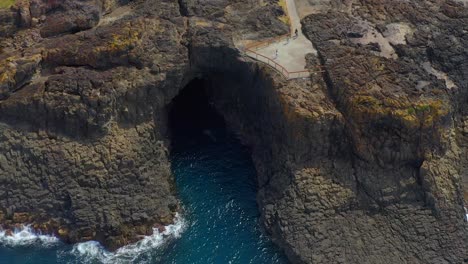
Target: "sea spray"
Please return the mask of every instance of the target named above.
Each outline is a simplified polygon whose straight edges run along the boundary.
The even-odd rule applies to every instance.
[[[39,252],[47,252],[43,250],[53,250],[47,251],[55,255],[58,263],[110,263],[114,264],[139,263],[146,263],[142,259],[152,263],[151,252],[158,248],[171,238],[179,238],[184,229],[186,224],[183,218],[176,214],[175,220],[174,224],[166,226],[163,232],[159,232],[155,227],[151,236],[145,236],[138,242],[123,247],[114,252],[109,252],[96,241],[91,241],[80,243],[70,246],[61,243],[57,237],[49,235],[45,235],[38,231],[36,231],[29,225],[22,226],[10,232],[6,230],[0,230],[0,248],[8,248],[31,247],[35,249],[30,252],[32,257]],[[61,247],[53,253],[54,248],[61,245]],[[2,263],[2,256],[0,256],[0,263]],[[49,263],[47,262],[42,262],[38,259],[39,263]]]
[[[156,248],[160,247],[168,238],[179,238],[185,227],[185,220],[177,214],[176,215],[174,224],[166,226],[164,232],[159,232],[158,228],[153,228],[153,234],[145,237],[136,243],[127,245],[118,249],[116,252],[110,252],[105,249],[96,241],[91,241],[80,243],[74,245],[71,254],[80,259],[85,263],[93,263],[97,262],[106,264],[110,263],[114,264],[133,263],[139,259],[143,255],[150,252]]]
[[[49,247],[57,245],[59,243],[59,239],[57,237],[49,235],[45,235],[38,231],[33,230],[30,225],[26,225],[15,229],[10,233],[5,230],[0,230],[0,246],[7,246],[11,247],[20,246],[36,246]]]

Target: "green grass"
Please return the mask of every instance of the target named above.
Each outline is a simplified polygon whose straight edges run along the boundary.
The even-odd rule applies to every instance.
[[[14,4],[16,0],[0,0],[0,9],[4,8],[8,8]]]

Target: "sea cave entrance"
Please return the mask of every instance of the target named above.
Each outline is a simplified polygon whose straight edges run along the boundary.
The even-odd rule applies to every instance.
[[[221,134],[218,136],[224,136],[226,133],[226,127],[224,119],[217,111],[207,92],[207,80],[197,78],[189,82],[185,87],[172,101],[169,107],[169,129],[172,148],[183,147],[188,144],[193,144],[198,140],[204,141],[208,140],[216,140],[214,133]]]
[[[171,161],[178,194],[182,202],[184,220],[188,222],[187,229],[162,258],[162,263],[286,263],[284,256],[261,230],[259,220],[259,212],[256,200],[257,187],[256,180],[256,172],[249,152],[227,127],[222,115],[217,111],[210,93],[210,79],[194,79],[185,86],[168,107],[169,136],[171,143]]]

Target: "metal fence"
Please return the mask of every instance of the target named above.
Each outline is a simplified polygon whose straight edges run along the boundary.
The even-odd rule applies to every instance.
[[[256,50],[260,49],[269,45],[273,43],[281,41],[290,37],[290,34],[286,34],[281,36],[269,39],[264,41],[251,44],[245,46],[245,53],[250,57],[258,61],[265,63],[283,75],[287,79],[310,78],[310,74],[313,73],[323,72],[322,68],[319,66],[317,71],[312,71],[308,70],[291,72],[287,71],[286,68],[269,58],[256,52]]]

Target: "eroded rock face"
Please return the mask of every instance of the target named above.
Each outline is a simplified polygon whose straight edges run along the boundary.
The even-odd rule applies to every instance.
[[[467,89],[466,52],[468,45],[466,37],[467,9],[461,4],[449,1],[424,2],[392,1],[354,1],[350,9],[346,2],[325,12],[308,16],[303,21],[304,31],[317,48],[320,62],[326,70],[323,76],[325,93],[334,104],[342,119],[340,129],[344,130],[341,139],[347,145],[335,156],[331,150],[324,153],[309,151],[309,159],[296,162],[293,167],[293,180],[283,198],[269,206],[271,211],[265,213],[267,224],[286,242],[291,254],[297,256],[298,261],[325,263],[459,263],[467,260],[467,226],[464,220],[463,197],[460,185],[461,179],[467,177],[466,133],[462,132],[466,117]],[[447,79],[434,75],[424,67],[425,63],[446,74]],[[299,141],[306,145],[318,145],[313,141],[307,139]],[[325,142],[317,143],[323,147],[330,143]],[[328,149],[334,149],[332,140]],[[323,133],[315,136],[323,139]]]
[[[466,132],[467,80],[466,59],[467,42],[464,34],[466,22],[465,7],[454,2],[422,3],[371,1],[354,2],[350,10],[349,3],[336,3],[325,12],[312,15],[303,20],[304,31],[320,53],[318,58],[309,57],[310,66],[322,65],[326,72],[322,75],[314,75],[309,83],[302,81],[284,82],[266,77],[255,80],[242,80],[238,78],[214,77],[212,88],[218,107],[231,125],[251,147],[259,176],[259,200],[265,225],[293,262],[306,263],[463,263],[467,256],[467,230],[461,181],[467,178]],[[228,89],[216,89],[224,84],[225,79],[232,87]],[[439,23],[434,24],[435,13]],[[433,70],[428,70],[428,62]]]
[[[221,63],[224,53],[235,59],[238,53],[233,47],[232,37],[248,33],[250,27],[252,36],[271,36],[285,33],[287,29],[273,14],[281,11],[274,1],[258,7],[246,1],[232,4],[227,1],[204,2],[205,9],[196,9],[193,2],[157,1],[52,1],[32,0],[19,2],[10,9],[0,11],[2,38],[0,60],[0,183],[0,223],[7,228],[19,223],[33,223],[36,228],[57,234],[67,241],[98,240],[111,249],[127,244],[150,232],[153,225],[169,224],[179,207],[175,194],[167,153],[166,107],[188,80],[197,74],[192,61],[200,59],[209,63],[209,57]],[[277,24],[273,33],[266,29],[272,24]],[[192,59],[191,49],[200,51]],[[220,48],[220,52],[210,52],[211,47]]]
[[[380,123],[373,125],[370,113],[361,118],[367,117],[368,121],[352,127],[348,116],[335,107],[323,77],[315,76],[311,82],[301,81],[282,82],[278,80],[242,82],[231,79],[232,89],[214,91],[215,97],[231,126],[237,129],[247,144],[253,146],[252,152],[259,175],[259,200],[265,225],[277,243],[281,245],[293,262],[302,263],[445,263],[462,263],[466,254],[466,240],[467,232],[462,205],[458,171],[461,150],[450,137],[442,136],[438,139],[452,145],[440,156],[438,147],[427,146],[426,156],[419,161],[413,161],[419,149],[410,142],[405,142],[391,133],[408,130],[409,135],[427,133],[409,125],[401,125],[400,130],[380,127],[398,124],[396,120],[388,120],[391,116],[378,118]],[[392,140],[397,150],[376,150],[381,146],[365,142],[374,139],[370,133],[361,135],[360,142],[355,141],[354,129],[363,129],[367,132],[368,127],[374,127],[373,133],[387,144]],[[369,148],[365,153],[374,159],[358,156],[359,147],[361,143]],[[219,87],[222,77],[212,87]],[[449,126],[444,128],[451,132],[453,128]],[[249,120],[249,113],[255,113]]]
[[[450,1],[391,2],[383,1],[321,1],[319,11],[303,20],[304,30],[319,52],[318,57],[308,56],[309,67],[324,66],[325,73],[313,74],[310,80],[287,81],[267,67],[242,58],[234,45],[235,41],[268,37],[286,33],[289,28],[277,19],[284,13],[274,0],[260,4],[249,1],[161,1],[157,0],[125,1],[32,1],[23,1],[9,10],[0,10],[0,35],[5,36],[0,43],[0,223],[5,227],[20,223],[34,223],[36,228],[55,233],[70,242],[94,239],[113,249],[136,240],[139,235],[147,234],[155,224],[168,224],[179,209],[168,162],[167,105],[192,78],[201,77],[209,82],[208,93],[233,130],[251,147],[258,174],[258,199],[264,224],[276,243],[284,249],[293,263],[462,263],[467,257],[468,226],[464,220],[461,180],[467,173],[467,75],[466,6]]]

